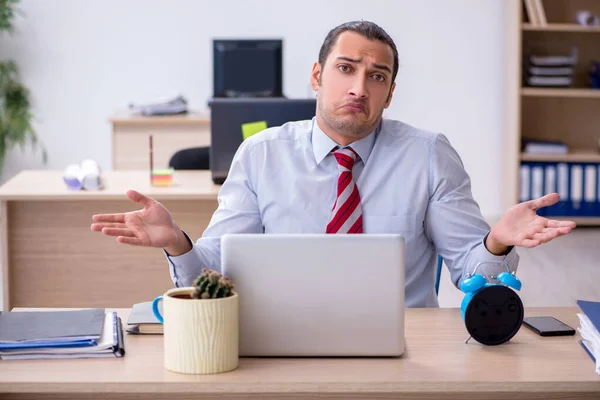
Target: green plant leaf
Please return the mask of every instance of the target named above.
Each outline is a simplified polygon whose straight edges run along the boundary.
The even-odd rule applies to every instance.
[[[15,16],[20,10],[17,9],[16,6],[21,0],[0,0],[0,32],[4,31],[10,33],[14,33],[14,27],[13,23]]]
[[[18,144],[23,149],[29,142],[35,150],[40,143],[32,124],[33,116],[31,109],[30,92],[19,80],[17,64],[13,61],[1,62],[0,65],[0,173],[2,169],[6,151]],[[40,146],[42,150],[43,162],[47,163],[47,153],[44,146]]]
[[[30,91],[20,82],[17,64],[11,60],[0,62],[0,173],[1,173],[6,153],[12,146],[19,145],[23,148],[29,142],[35,148],[40,144],[35,131],[32,126],[33,114],[31,110]],[[10,34],[14,32],[14,20],[17,15],[23,15],[22,11],[16,7],[20,0],[0,0],[0,34],[6,32]],[[44,165],[47,161],[47,152],[43,145],[41,147]]]

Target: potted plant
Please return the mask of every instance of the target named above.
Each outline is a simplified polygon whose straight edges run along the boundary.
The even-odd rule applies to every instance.
[[[4,161],[7,151],[17,145],[23,146],[29,141],[35,147],[39,141],[32,126],[33,115],[31,109],[30,93],[28,89],[20,82],[18,68],[15,62],[11,60],[0,62],[0,175],[4,165]],[[17,12],[16,5],[20,0],[0,0],[0,34],[5,32],[10,33],[14,32],[13,20]],[[47,153],[42,146],[43,162],[47,162]]]
[[[196,278],[192,287],[176,288],[171,289],[162,296],[157,297],[152,304],[153,311],[158,320],[164,324],[164,364],[166,369],[176,372],[198,374],[204,374],[226,372],[237,368],[239,361],[239,300],[233,284],[229,278],[216,271],[204,268],[201,274]],[[158,302],[163,300],[163,315],[158,311]]]

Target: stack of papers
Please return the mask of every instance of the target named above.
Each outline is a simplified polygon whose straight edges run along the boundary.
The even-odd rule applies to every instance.
[[[132,104],[130,105],[130,109],[135,112],[145,116],[166,115],[184,114],[188,112],[188,102],[186,98],[180,95],[172,99],[164,102],[159,102],[136,106]]]
[[[121,357],[125,354],[121,321],[115,312],[105,313],[104,309],[89,309],[91,310],[32,312],[0,312],[0,356],[3,360],[43,358],[72,358]]]
[[[529,140],[523,140],[523,152],[530,154],[568,154],[568,147],[565,143],[558,141]]]
[[[600,302],[582,301],[581,300],[576,302],[583,312],[577,314],[581,324],[578,328],[582,338],[580,342],[582,346],[595,363],[595,372],[600,375]]]

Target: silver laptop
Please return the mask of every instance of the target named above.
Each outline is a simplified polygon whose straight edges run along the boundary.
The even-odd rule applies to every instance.
[[[240,356],[400,356],[404,351],[405,244],[402,236],[394,234],[231,234],[221,238],[222,272],[232,278],[240,298]]]

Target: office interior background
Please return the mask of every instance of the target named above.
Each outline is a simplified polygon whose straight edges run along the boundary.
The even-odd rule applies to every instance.
[[[510,63],[504,50],[507,38],[504,0],[373,0],[368,2],[356,0],[301,1],[273,0],[222,0],[218,2],[195,0],[88,0],[24,0],[19,4],[24,14],[17,17],[15,34],[0,37],[0,59],[13,59],[18,64],[23,82],[31,90],[36,132],[48,153],[48,162],[43,164],[39,150],[12,148],[6,156],[2,177],[3,183],[24,169],[62,169],[85,158],[95,159],[101,168],[109,169],[112,163],[110,116],[132,103],[141,104],[182,95],[188,99],[190,109],[205,110],[212,93],[212,39],[217,38],[283,38],[283,94],[290,98],[315,97],[309,83],[310,72],[323,40],[330,29],[347,20],[364,19],[376,22],[390,34],[398,48],[400,65],[394,98],[385,116],[446,135],[459,153],[472,180],[472,191],[486,220],[492,225],[504,212],[505,172],[504,144],[507,86],[506,66]],[[526,305],[572,305],[584,294],[591,300],[598,300],[599,269],[594,266],[600,255],[597,229],[579,228],[572,235],[532,250],[520,249],[521,263],[518,274],[523,283],[522,295]],[[458,306],[463,294],[453,287],[444,268],[440,293],[440,306]]]

